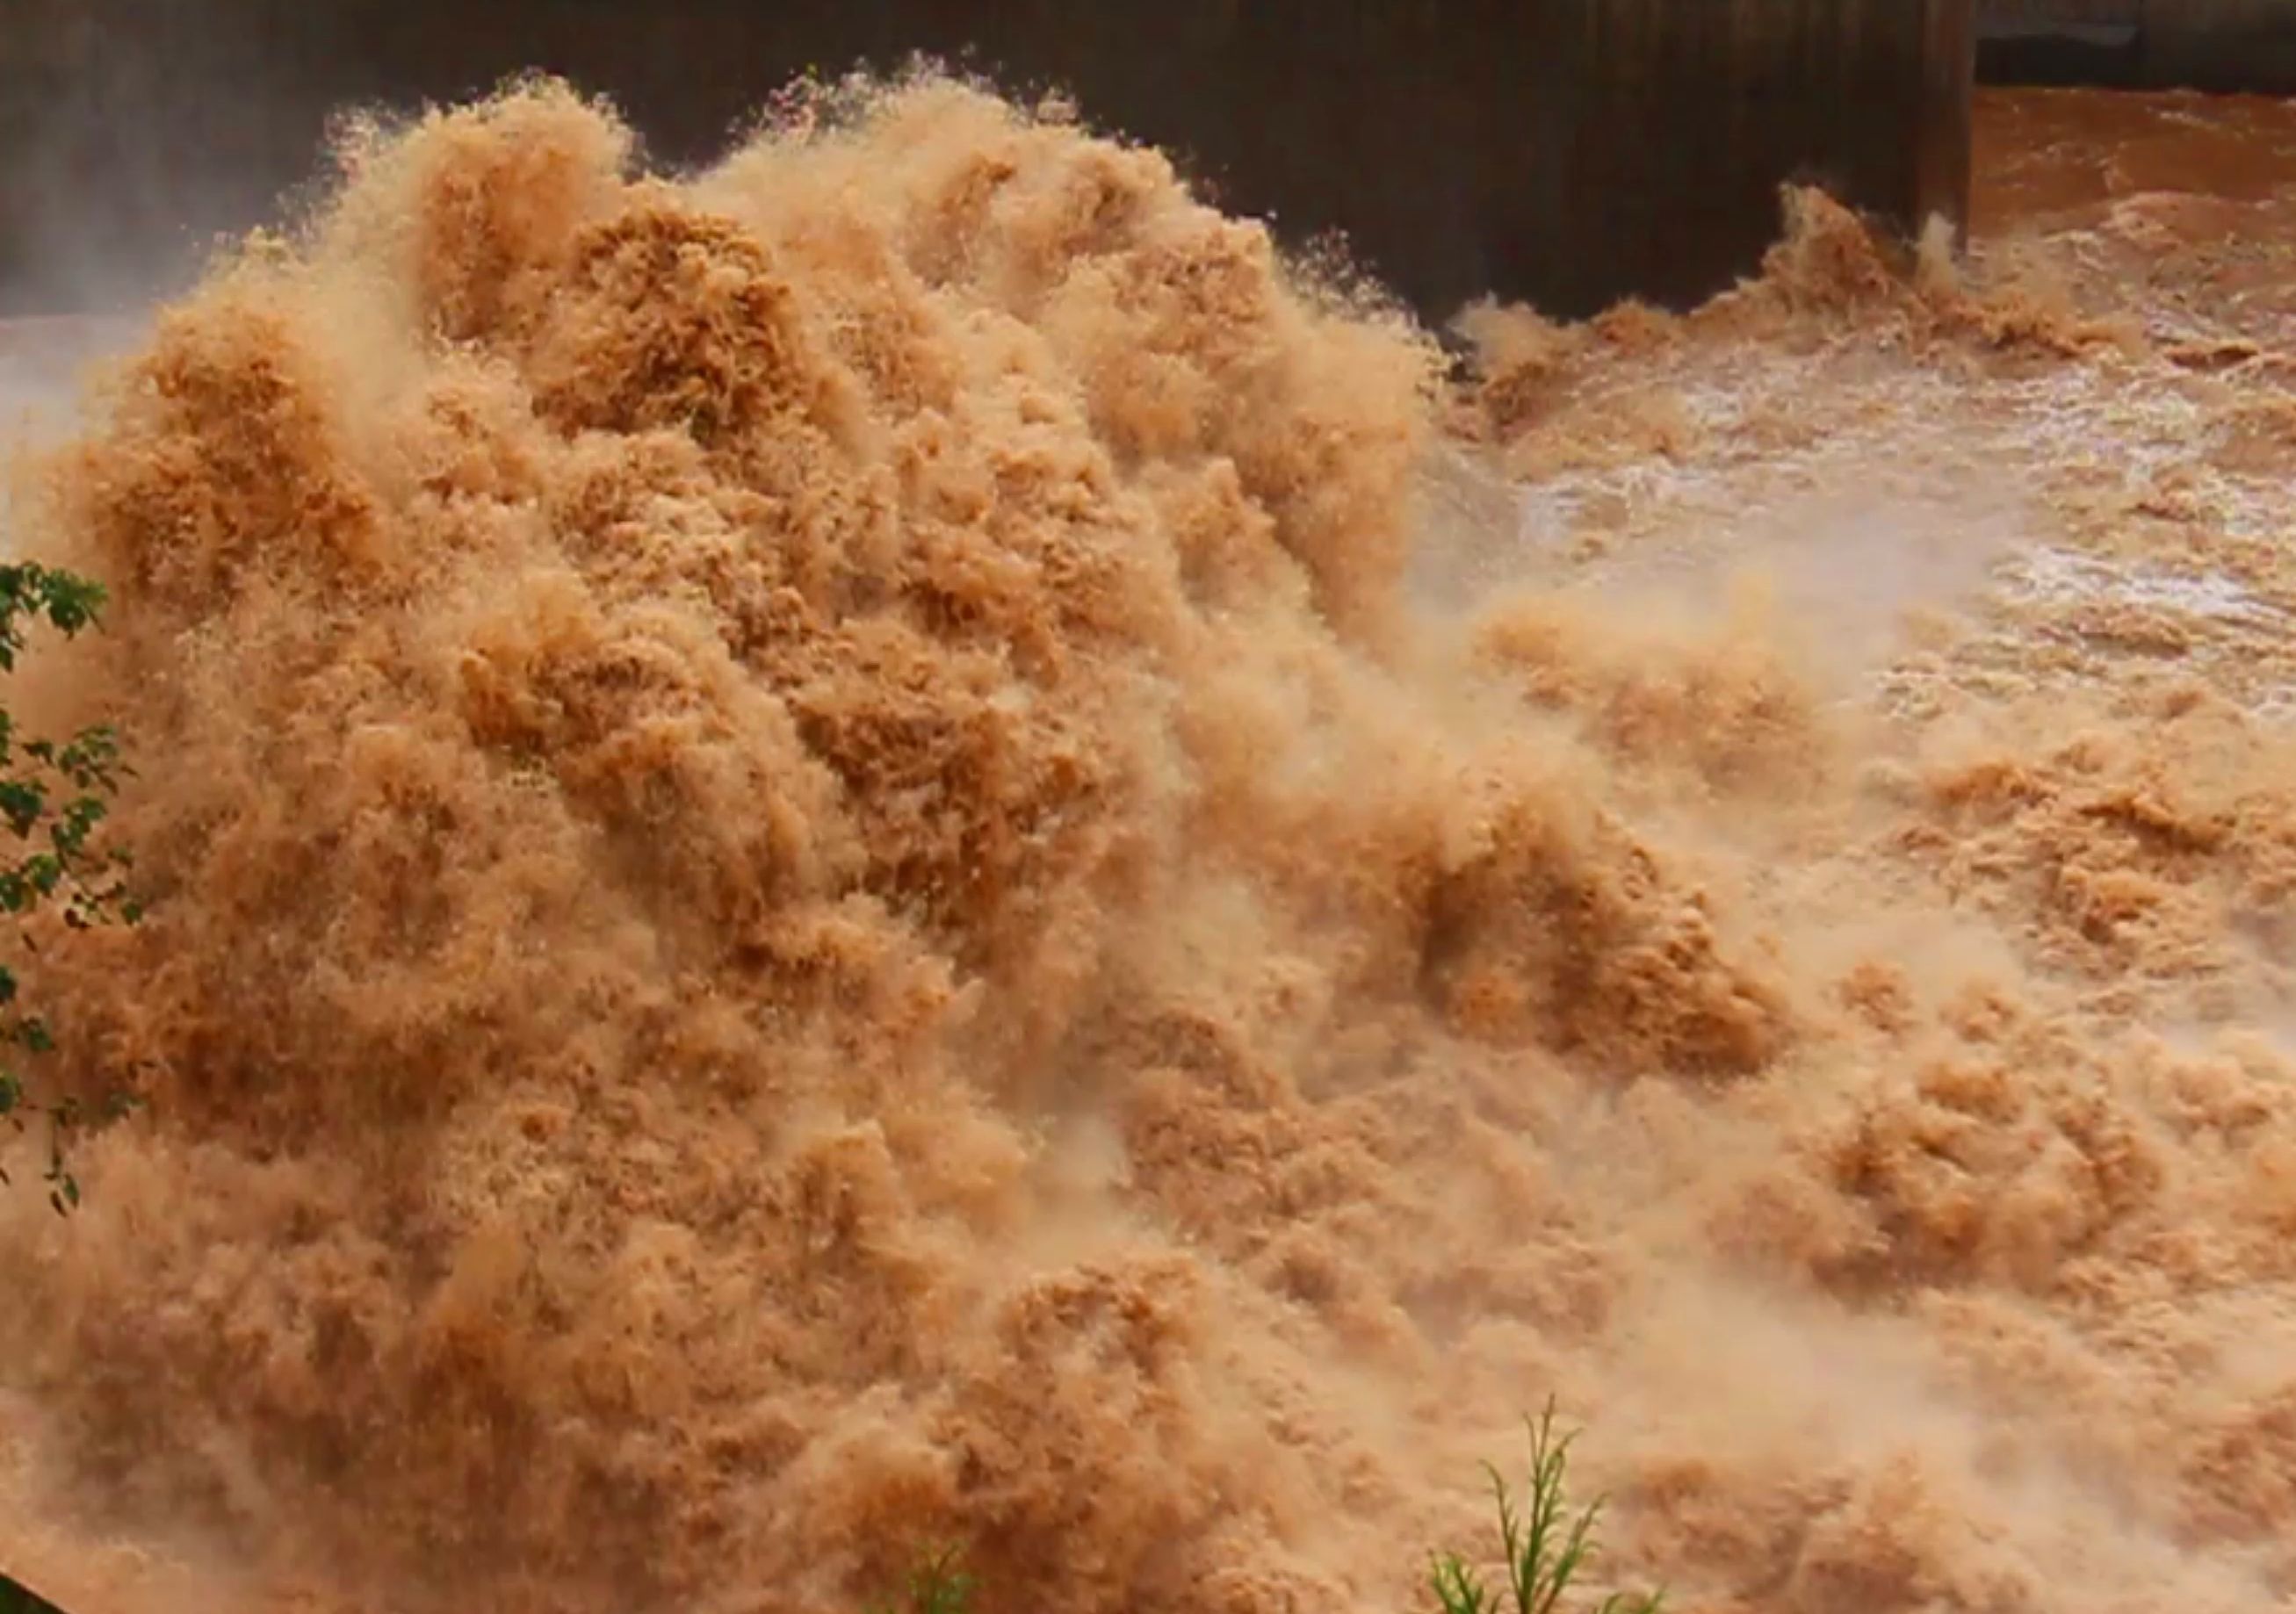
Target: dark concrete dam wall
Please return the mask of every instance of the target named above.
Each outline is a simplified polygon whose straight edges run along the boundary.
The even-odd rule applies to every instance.
[[[2154,86],[2285,94],[2296,94],[2296,0],[2148,0],[2143,22],[2142,52],[2144,81]]]
[[[1980,75],[1988,82],[2191,89],[2284,94],[2296,94],[2296,0],[1979,0]]]
[[[1571,14],[1577,53],[1560,146],[1515,147],[1513,156],[1561,191],[1546,208],[1515,214],[1526,231],[1498,260],[1576,314],[1624,290],[1677,304],[1705,295],[1753,266],[1777,233],[1777,185],[1785,179],[1811,180],[1912,233],[1931,213],[1964,217],[1970,183],[1973,38],[1970,0],[1582,0],[1549,10]],[[1492,227],[1512,222],[1499,206]]]
[[[2136,82],[2141,67],[2141,25],[2147,0],[1978,0],[1978,78],[1988,83],[2120,86]]]
[[[898,64],[910,53],[964,53],[1010,87],[1065,86],[1095,124],[1165,145],[1232,210],[1272,217],[1287,238],[1342,231],[1360,260],[1432,319],[1488,291],[1578,315],[1630,293],[1679,305],[1751,269],[1776,232],[1778,184],[1807,177],[1909,229],[1932,210],[1958,218],[1967,197],[1972,0],[1167,0],[1124,5],[1074,0],[6,0],[0,68],[0,312],[86,307],[143,292],[156,252],[177,273],[197,241],[268,217],[280,193],[309,174],[331,108],[457,98],[527,68],[551,70],[615,99],[663,160],[696,161],[721,148],[727,130],[800,69]]]

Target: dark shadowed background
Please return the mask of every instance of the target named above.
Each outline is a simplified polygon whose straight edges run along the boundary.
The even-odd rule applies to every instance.
[[[1753,265],[1776,229],[1778,182],[1815,177],[1901,221],[1933,208],[1957,214],[1966,191],[1969,0],[1171,0],[1135,6],[1043,0],[886,0],[865,4],[720,0],[8,0],[0,61],[0,313],[78,310],[143,299],[183,279],[210,234],[260,223],[312,172],[331,109],[462,98],[526,68],[549,69],[617,100],[663,161],[705,160],[771,92],[805,67],[895,66],[912,51],[964,54],[1011,87],[1065,86],[1095,123],[1164,144],[1235,210],[1273,216],[1288,240],[1341,230],[1363,261],[1437,318],[1486,290],[1529,298],[1554,313],[1584,314],[1628,291],[1673,303],[1704,295]]]

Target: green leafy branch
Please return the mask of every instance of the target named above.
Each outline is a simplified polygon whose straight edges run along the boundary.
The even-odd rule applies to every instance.
[[[121,759],[118,736],[108,725],[91,726],[65,741],[19,736],[12,714],[0,708],[0,824],[23,850],[12,859],[0,857],[0,912],[26,922],[40,910],[59,911],[64,926],[78,933],[107,923],[135,924],[143,914],[127,882],[131,860],[125,849],[100,849],[93,843],[122,779],[133,774]],[[87,1118],[77,1098],[41,1102],[32,1098],[6,1049],[37,1057],[56,1046],[46,1020],[23,1008],[16,971],[0,964],[0,1115],[21,1133],[34,1118],[45,1118],[50,1135],[45,1178],[53,1207],[62,1215],[79,1203],[81,1189],[67,1161],[66,1140]],[[70,639],[96,624],[106,596],[101,585],[70,573],[26,562],[0,566],[0,672],[13,672],[33,627],[43,622]],[[133,1100],[117,1094],[102,1107],[110,1118],[124,1112]],[[38,951],[28,930],[19,930],[27,952]]]

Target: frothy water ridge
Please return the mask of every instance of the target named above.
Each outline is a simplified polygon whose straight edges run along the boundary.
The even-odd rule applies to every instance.
[[[18,473],[19,541],[111,583],[111,629],[14,695],[53,717],[116,717],[142,769],[119,820],[154,903],[142,929],[45,951],[26,971],[65,1036],[54,1084],[136,1083],[150,1108],[90,1147],[79,1217],[0,1194],[0,1559],[104,1610],[818,1610],[857,1607],[933,1540],[964,1542],[987,1610],[1247,1613],[1423,1607],[1426,1553],[1487,1530],[1481,1475],[1549,1396],[1587,1429],[1576,1473],[1611,1497],[1603,1578],[1667,1584],[1683,1610],[2268,1610],[2296,1595],[2296,1065],[2290,1040],[2296,746],[2273,706],[2296,588],[2271,492],[2296,447],[2280,327],[2115,294],[2128,198],[2062,225],[2056,281],[2011,252],[1893,267],[1845,217],[1806,197],[1763,278],[1679,321],[1630,308],[1570,331],[1482,310],[1483,373],[1463,393],[1426,338],[1287,274],[1260,232],[1195,203],[1161,158],[929,79],[775,127],[699,176],[645,177],[611,116],[549,85],[347,143],[340,189],[308,233],[222,265],[91,393],[77,436]]]

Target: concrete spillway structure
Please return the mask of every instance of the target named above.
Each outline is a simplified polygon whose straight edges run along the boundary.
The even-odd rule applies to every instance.
[[[1978,0],[1980,76],[1997,82],[2296,94],[2296,0]]]
[[[9,0],[0,72],[0,314],[67,307],[144,289],[116,271],[166,250],[179,271],[191,242],[257,222],[312,171],[327,113],[346,102],[458,99],[525,69],[554,70],[615,99],[664,159],[706,158],[744,114],[806,66],[896,65],[911,51],[966,55],[1008,86],[1065,86],[1095,124],[1168,147],[1234,211],[1271,217],[1287,239],[1342,232],[1360,261],[1433,320],[1487,291],[1578,315],[1630,293],[1676,305],[1708,294],[1753,266],[1777,230],[1779,183],[1808,177],[1910,231],[1932,211],[1958,218],[1967,195],[1972,0],[1159,0],[1154,5],[1081,5],[1070,0],[890,0],[875,4],[696,0],[660,8],[576,0]]]
[[[1960,225],[1970,194],[1973,37],[1971,0],[1577,0],[1544,8],[1562,34],[1553,58],[1572,64],[1555,93],[1562,115],[1532,143],[1493,126],[1486,139],[1558,191],[1538,207],[1513,212],[1496,197],[1481,228],[1514,231],[1493,264],[1495,288],[1564,314],[1586,313],[1625,292],[1677,305],[1707,296],[1753,267],[1779,230],[1778,188],[1786,180],[1811,181],[1910,235],[1932,214]]]

